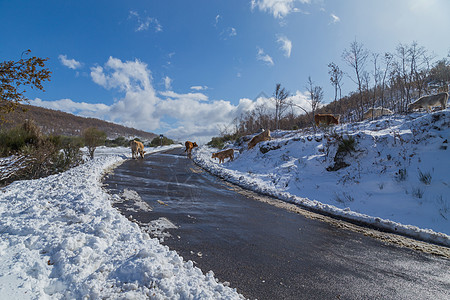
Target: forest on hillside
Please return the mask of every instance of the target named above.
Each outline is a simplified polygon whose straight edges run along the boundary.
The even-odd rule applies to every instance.
[[[296,105],[290,100],[290,93],[278,83],[271,99],[274,101],[275,111],[264,104],[258,106],[253,110],[242,114],[233,121],[232,125],[221,130],[221,135],[234,138],[254,133],[262,128],[271,130],[280,129],[289,130],[306,128],[314,125],[314,114],[319,113],[328,113],[340,116],[340,122],[345,123],[359,121],[363,119],[364,112],[373,107],[380,107],[387,108],[396,113],[406,113],[408,105],[421,96],[442,92],[448,92],[448,86],[450,82],[450,54],[446,57],[438,59],[429,50],[415,42],[408,44],[399,44],[393,52],[375,53],[366,49],[362,43],[355,41],[341,53],[342,63],[352,71],[345,74],[337,63],[332,62],[328,64],[330,80],[334,90],[334,100],[325,105],[323,97],[323,87],[316,85],[310,76],[305,84],[309,98],[309,107],[299,107],[304,113],[300,115],[296,115],[293,109]],[[343,96],[341,92],[344,76],[349,77],[355,88],[353,92]]]
[[[132,138],[133,137],[138,137],[141,139],[150,141],[157,137],[156,134],[140,130],[93,118],[88,118],[76,116],[68,113],[29,105],[21,105],[20,108],[13,112],[4,116],[6,121],[2,125],[2,129],[10,129],[20,125],[24,122],[25,119],[33,120],[43,133],[49,135],[81,136],[81,135],[85,129],[94,127],[106,133],[107,137],[111,139],[122,137]]]

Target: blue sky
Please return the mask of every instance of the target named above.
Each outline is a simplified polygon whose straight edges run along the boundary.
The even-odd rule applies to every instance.
[[[324,101],[329,102],[334,96],[328,73],[328,63],[335,62],[345,71],[351,72],[341,58],[342,53],[355,39],[374,53],[394,52],[399,43],[409,44],[416,41],[439,59],[447,56],[450,49],[448,37],[450,1],[444,0],[345,0],[341,1],[313,0],[280,0],[126,1],[103,0],[89,1],[15,1],[0,0],[0,60],[17,60],[25,49],[32,49],[32,55],[50,58],[47,65],[52,71],[51,81],[45,84],[46,93],[30,90],[27,94],[33,104],[91,117],[95,117],[168,136],[182,141],[189,138],[204,142],[231,124],[234,118],[262,103],[270,103],[269,99],[257,98],[262,93],[271,97],[276,83],[280,83],[293,94],[293,98],[299,105],[306,106],[305,86],[309,76],[325,90]],[[357,88],[346,76],[343,88],[344,95]]]

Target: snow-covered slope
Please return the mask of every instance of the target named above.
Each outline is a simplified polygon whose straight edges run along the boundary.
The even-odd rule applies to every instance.
[[[373,121],[367,121],[354,124],[343,124],[316,134],[290,131],[279,131],[271,133],[273,140],[261,143],[251,150],[247,150],[246,146],[229,145],[228,147],[237,149],[234,161],[219,165],[210,155],[218,150],[202,146],[193,155],[196,162],[213,173],[244,187],[308,207],[355,220],[364,222],[426,240],[450,246],[450,150],[448,146],[450,138],[450,109],[429,114],[420,113],[404,116],[396,115]],[[351,139],[355,139],[354,150],[346,152],[352,145]],[[342,144],[340,152],[338,144]]]
[[[96,149],[96,159],[64,173],[37,180],[15,182],[0,190],[0,295],[12,299],[79,299],[83,298],[158,299],[236,299],[243,298],[236,291],[218,282],[211,271],[206,274],[149,236],[111,207],[109,195],[101,188],[100,179],[103,173],[131,156],[128,148],[101,148]],[[201,147],[192,154],[196,162],[216,174],[245,187],[311,208],[371,224],[450,246],[450,175],[449,170],[450,109],[432,114],[418,114],[391,117],[349,125],[339,125],[331,132],[312,134],[288,131],[275,132],[271,141],[261,143],[251,150],[242,149],[242,153],[236,152],[234,161],[218,165],[210,156],[215,149]],[[342,139],[347,141],[347,149],[352,148],[351,138],[355,139],[354,150],[349,152],[337,151]],[[3,171],[10,170],[12,158],[0,161]]]
[[[185,261],[176,253],[141,231],[139,227],[125,218],[111,206],[109,197],[101,187],[100,180],[105,170],[119,164],[130,157],[130,150],[126,148],[98,148],[95,159],[64,173],[36,180],[15,182],[0,190],[0,298],[11,299],[162,299],[238,299],[242,297],[234,290],[217,282],[212,272],[205,274],[190,261]]]

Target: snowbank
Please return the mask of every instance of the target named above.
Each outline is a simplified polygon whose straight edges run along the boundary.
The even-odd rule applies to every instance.
[[[450,137],[450,111],[448,110],[427,114],[418,113],[406,116],[392,116],[373,121],[367,121],[349,125],[340,125],[331,130],[326,130],[316,134],[290,131],[279,131],[272,133],[273,140],[261,143],[250,151],[245,145],[228,145],[241,152],[235,152],[235,160],[221,165],[211,158],[211,153],[218,150],[202,146],[192,155],[196,163],[214,174],[243,187],[315,210],[407,235],[416,238],[450,247],[450,175],[449,171],[450,159],[448,144]],[[341,136],[347,141],[355,139],[355,150],[347,153],[338,150],[341,139],[337,136]]]
[[[15,182],[0,190],[0,294],[10,299],[79,299],[83,298],[156,299],[237,299],[242,298],[235,290],[217,282],[212,272],[205,274],[190,261],[185,261],[176,253],[141,231],[139,227],[125,218],[115,209],[111,207],[109,197],[101,187],[100,180],[103,173],[131,156],[128,148],[103,148],[96,149],[96,159],[63,173],[36,180]],[[164,147],[157,150],[168,149]]]

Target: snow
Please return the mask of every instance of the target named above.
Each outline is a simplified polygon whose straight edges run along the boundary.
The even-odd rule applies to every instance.
[[[99,147],[95,153],[95,159],[63,173],[36,180],[17,181],[0,190],[0,295],[12,299],[76,299],[99,298],[126,299],[237,299],[244,298],[233,289],[215,279],[212,271],[205,273],[160,243],[165,237],[164,229],[176,227],[168,219],[160,218],[143,228],[125,218],[111,205],[115,201],[133,200],[127,210],[153,210],[135,191],[125,190],[120,196],[110,196],[102,189],[100,181],[104,173],[131,158],[130,149]],[[315,210],[394,231],[424,240],[450,246],[449,151],[448,142],[450,138],[450,109],[429,114],[417,113],[405,116],[395,115],[372,121],[340,125],[332,129],[316,133],[296,131],[279,131],[272,133],[273,140],[258,144],[253,150],[246,150],[246,145],[228,145],[241,151],[235,153],[235,161],[219,164],[211,158],[211,153],[218,150],[202,146],[193,151],[194,161],[211,172],[243,187]],[[355,138],[355,150],[341,157],[340,162],[349,165],[336,171],[326,171],[335,165],[339,136]],[[10,175],[23,157],[0,158],[0,173]],[[171,147],[160,147],[146,150],[148,155]],[[149,232],[159,238],[150,238]]]
[[[297,131],[280,131],[272,132],[272,140],[260,143],[255,148],[248,150],[245,143],[227,146],[236,149],[234,161],[218,164],[210,155],[219,150],[203,146],[193,153],[195,162],[212,173],[240,186],[318,211],[355,221],[361,222],[423,240],[443,245],[450,246],[450,159],[448,143],[450,139],[450,109],[431,113],[416,113],[408,115],[395,115],[371,121],[340,125],[330,129],[321,130],[316,133]],[[327,168],[334,166],[338,143],[337,135],[341,135],[345,140],[352,136],[356,142],[356,150],[344,156],[341,161],[349,165],[336,171],[327,171]]]
[[[136,299],[229,299],[238,299],[243,298],[235,290],[218,282],[211,271],[205,274],[190,261],[185,261],[175,252],[162,245],[158,239],[152,238],[136,224],[127,219],[111,206],[112,199],[101,187],[100,179],[105,172],[132,157],[129,148],[111,148],[99,147],[95,153],[95,159],[63,173],[36,180],[17,181],[0,190],[0,295],[12,299],[85,299],[89,298]],[[124,198],[139,200],[133,191],[124,191]],[[172,226],[163,220],[156,221],[153,227]],[[155,149],[146,149],[147,153],[168,149],[168,147],[159,147]],[[136,201],[138,208],[152,209],[140,202]],[[8,167],[14,158],[7,158],[3,165]]]

